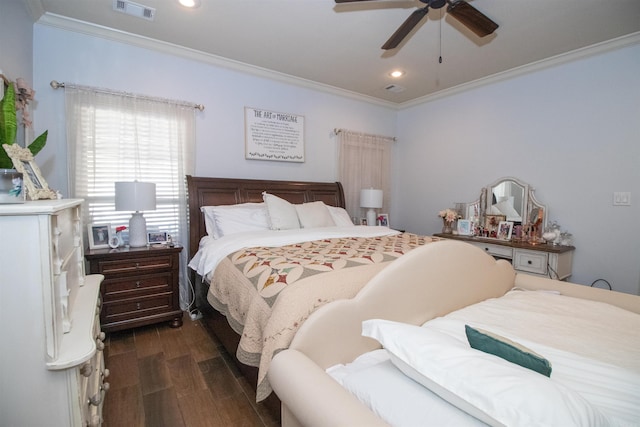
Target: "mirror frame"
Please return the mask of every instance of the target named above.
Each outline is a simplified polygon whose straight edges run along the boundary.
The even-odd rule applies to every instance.
[[[479,222],[482,224],[486,215],[491,213],[491,206],[488,201],[492,200],[492,189],[501,183],[507,181],[512,181],[524,188],[523,205],[522,224],[525,225],[529,224],[531,211],[535,208],[542,209],[543,213],[540,229],[544,229],[547,225],[548,211],[547,206],[538,201],[535,195],[534,190],[529,184],[515,177],[501,177],[487,186],[481,189],[480,197],[472,202],[466,203],[465,218],[472,219],[477,214]]]

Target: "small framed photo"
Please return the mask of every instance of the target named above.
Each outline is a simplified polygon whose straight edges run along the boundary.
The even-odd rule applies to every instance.
[[[377,225],[382,226],[389,227],[389,221],[388,214],[384,213],[381,214],[380,213],[377,219]]]
[[[24,148],[16,144],[7,145],[3,143],[3,148],[11,159],[14,166],[17,171],[23,174],[23,181],[26,188],[28,197],[32,200],[47,199],[57,199],[57,194],[49,188],[47,183],[44,179],[39,168],[35,162],[32,153],[28,148]]]
[[[467,220],[461,219],[457,221],[457,231],[459,235],[467,236],[472,235],[471,222],[471,220]]]
[[[108,248],[113,236],[112,237],[111,225],[104,223],[93,223],[87,225],[88,231],[89,249],[99,249]]]
[[[502,221],[498,223],[497,238],[499,239],[506,240],[510,240],[511,238],[514,223],[510,221]]]
[[[364,225],[364,226],[368,225],[367,223],[367,219],[365,218],[360,218],[360,225]]]
[[[148,239],[147,240],[149,244],[166,244],[168,239],[168,235],[167,232],[148,232],[147,235],[148,235]]]

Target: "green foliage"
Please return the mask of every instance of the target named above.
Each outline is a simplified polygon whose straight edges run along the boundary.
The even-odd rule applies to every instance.
[[[10,145],[16,143],[17,127],[18,127],[15,103],[15,90],[13,84],[9,84],[5,91],[4,97],[0,102],[0,147],[4,144]],[[34,156],[41,151],[46,144],[49,131],[45,131],[30,144],[28,148]],[[0,149],[0,168],[9,169],[14,168],[12,161],[4,149]]]

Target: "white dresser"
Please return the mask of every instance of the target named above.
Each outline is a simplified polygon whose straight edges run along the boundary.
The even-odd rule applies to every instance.
[[[82,199],[32,201],[22,204],[0,205],[0,346],[0,424],[8,426],[83,426],[100,424],[104,394],[108,386],[102,350],[104,337],[99,325],[99,291],[103,275],[84,275],[81,210]]]

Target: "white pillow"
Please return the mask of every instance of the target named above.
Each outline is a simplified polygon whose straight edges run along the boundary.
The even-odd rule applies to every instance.
[[[263,193],[263,199],[267,206],[270,228],[274,230],[299,229],[300,227],[297,211],[294,205],[283,199],[274,195],[264,192]]]
[[[223,236],[247,231],[262,230],[269,230],[269,225],[267,211],[265,203],[245,203],[243,204],[231,205],[209,206],[201,208],[205,213],[205,224],[208,234],[217,239]],[[209,231],[211,227],[213,232]]]
[[[215,223],[215,219],[213,214],[213,210],[214,206],[203,206],[200,208],[204,215],[205,225],[206,231],[208,235],[215,239],[221,238],[220,234],[216,228]]]
[[[321,201],[315,201],[317,202],[312,202],[294,205],[297,212],[298,218],[302,228],[330,227],[336,225],[326,205]]]
[[[345,226],[352,226],[354,225],[348,213],[344,208],[331,206],[326,206],[329,211],[336,226],[342,227]]]
[[[489,354],[471,348],[467,343],[438,331],[424,327],[383,320],[368,320],[363,323],[363,335],[378,340],[389,353],[393,363],[407,375],[462,410],[492,426],[567,426],[608,425],[607,419],[597,408],[591,405],[579,394],[547,377]]]

